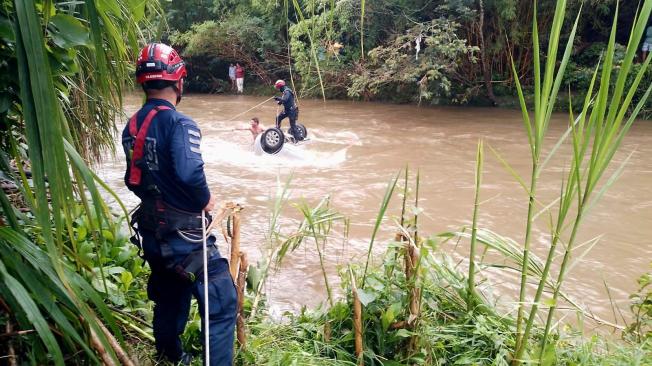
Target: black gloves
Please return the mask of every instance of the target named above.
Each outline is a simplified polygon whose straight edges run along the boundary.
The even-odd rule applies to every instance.
[[[278,101],[277,102],[281,100],[281,97],[275,96],[274,95],[274,100]]]

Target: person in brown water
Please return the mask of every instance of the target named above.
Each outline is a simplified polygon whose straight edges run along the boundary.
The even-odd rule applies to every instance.
[[[234,130],[246,131],[250,131],[252,134],[253,139],[255,140],[258,135],[264,131],[264,127],[260,124],[259,120],[257,117],[253,117],[250,121],[250,125],[249,127],[241,128],[235,128]]]

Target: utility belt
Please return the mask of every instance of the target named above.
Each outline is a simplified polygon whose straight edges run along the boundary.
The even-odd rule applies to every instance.
[[[154,232],[157,240],[163,240],[166,235],[182,230],[202,230],[202,214],[182,210],[172,207],[159,198],[154,199],[147,199],[143,200],[140,206],[132,216],[132,223],[137,223],[137,229],[146,230]],[[206,214],[206,228],[210,225],[211,219],[210,215]]]
[[[294,106],[289,109],[289,112],[294,114],[296,118],[297,117],[298,119],[299,112],[299,108],[296,106]]]
[[[194,282],[201,272],[203,263],[203,249],[200,244],[200,249],[192,252],[180,262],[174,261],[174,253],[166,238],[169,234],[177,234],[191,245],[205,242],[201,236],[203,226],[201,213],[194,213],[174,208],[159,198],[144,199],[141,204],[133,214],[130,223],[136,234],[129,239],[139,248],[139,256],[142,251],[142,242],[140,236],[142,230],[153,232],[160,249],[161,255],[168,270],[172,270],[184,279]],[[199,240],[190,240],[180,232],[199,232]],[[208,249],[208,257],[219,252],[211,245]],[[211,221],[210,215],[206,214],[205,228],[209,226]]]

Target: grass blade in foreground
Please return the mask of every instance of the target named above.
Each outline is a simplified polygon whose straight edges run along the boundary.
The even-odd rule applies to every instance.
[[[536,319],[540,314],[541,301],[555,260],[557,244],[561,241],[566,243],[554,286],[538,356],[538,361],[542,362],[547,352],[549,334],[552,330],[552,321],[561,289],[574,247],[576,236],[584,215],[591,202],[590,197],[619,147],[623,137],[635,119],[638,107],[624,126],[622,122],[631,100],[622,100],[622,95],[634,95],[640,81],[639,76],[625,94],[625,84],[637,42],[630,42],[624,62],[618,70],[618,79],[614,88],[610,88],[617,16],[614,16],[614,22],[594,103],[592,98],[593,82],[585,100],[582,114],[576,119],[570,118],[573,153],[570,168],[564,175],[556,221],[551,229],[550,246],[541,275],[523,331],[521,323],[524,315],[525,289],[527,283],[529,239],[532,217],[528,214],[524,249],[517,329],[517,341],[513,363],[518,364],[528,361],[523,358],[529,348],[530,337]],[[558,0],[550,37],[543,86],[535,82],[535,103],[533,137],[531,138],[533,155],[532,186],[535,186],[540,174],[539,159],[554,103],[559,83],[564,74],[579,17],[576,20],[559,67],[555,70],[560,28],[565,16],[565,1]],[[629,39],[641,39],[652,6],[652,0],[645,0]],[[530,190],[530,203],[536,202],[536,191]],[[537,49],[538,35],[535,23],[533,38]],[[568,237],[564,240],[567,226],[573,227]],[[524,117],[527,113],[525,104],[521,103]],[[535,54],[535,70],[538,70],[538,58]],[[569,212],[576,212],[575,218],[569,219]],[[641,72],[648,67],[649,59],[643,66]],[[516,84],[520,95],[520,85]]]

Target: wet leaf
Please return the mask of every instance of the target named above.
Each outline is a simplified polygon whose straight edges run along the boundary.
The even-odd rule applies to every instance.
[[[102,237],[104,238],[109,242],[113,242],[114,240],[114,236],[112,232],[108,230],[102,230]]]
[[[552,298],[548,299],[543,301],[545,302],[543,302],[546,306],[551,307],[555,305],[556,303],[556,301]]]
[[[399,329],[396,333],[397,337],[408,338],[415,334],[414,333],[409,331],[405,329]]]
[[[145,6],[147,1],[145,0],[129,0],[128,2],[129,10],[135,22],[138,22],[142,20],[145,14]]]
[[[83,241],[86,239],[87,235],[87,230],[85,226],[79,226],[77,229],[77,240],[79,241]]]
[[[362,289],[358,289],[357,291],[358,297],[362,305],[365,306],[372,302],[376,299],[376,295],[373,293],[366,291]]]
[[[125,271],[123,273],[122,271],[121,277],[120,279],[123,285],[124,285],[125,291],[128,291],[130,286],[133,281],[133,277],[130,271]]]
[[[0,18],[0,39],[2,39],[6,41],[13,42],[15,41],[15,34],[13,30],[11,22],[8,19],[4,18]]]
[[[51,18],[50,23],[56,29],[51,34],[53,42],[58,46],[65,49],[77,46],[86,46],[90,45],[89,31],[79,20],[72,16],[60,13]]]
[[[259,284],[263,277],[263,270],[257,266],[250,265],[248,269],[246,280],[252,290],[257,291]]]
[[[384,332],[385,330],[386,332],[390,325],[394,320],[396,316],[393,306],[390,306],[381,316],[382,325]]]

